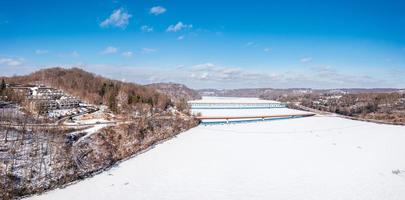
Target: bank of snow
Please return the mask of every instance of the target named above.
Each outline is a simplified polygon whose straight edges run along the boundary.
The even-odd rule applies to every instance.
[[[241,124],[200,126],[183,133],[173,139],[158,145],[149,151],[124,162],[108,171],[65,188],[55,190],[40,196],[35,196],[31,199],[188,199],[320,199],[377,199],[405,199],[405,174],[401,171],[405,169],[405,127],[369,123],[333,117],[314,117]]]

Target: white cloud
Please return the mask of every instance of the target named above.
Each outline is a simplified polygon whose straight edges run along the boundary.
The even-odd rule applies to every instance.
[[[39,49],[35,50],[35,52],[37,55],[46,54],[49,52],[48,50],[44,49]]]
[[[208,75],[210,75],[206,72],[204,72],[198,77],[196,77],[200,80],[208,80]]]
[[[157,50],[156,49],[148,48],[142,48],[142,53],[146,54],[156,52]]]
[[[272,50],[269,48],[264,48],[265,53],[266,52],[270,52]]]
[[[147,25],[143,25],[142,27],[141,25],[141,31],[144,32],[153,32],[154,28],[153,30],[153,27]]]
[[[184,29],[189,29],[193,27],[192,24],[183,24],[181,21],[179,22],[178,23],[174,25],[170,25],[166,30],[168,32],[175,32],[180,31]]]
[[[180,35],[182,36],[177,37],[177,40],[182,40],[186,37],[184,35]]]
[[[0,65],[14,66],[18,66],[22,64],[23,63],[23,59],[19,58],[13,58],[3,57],[5,58],[0,58]]]
[[[192,66],[192,70],[195,71],[213,70],[216,66],[215,64],[208,62],[207,63],[199,64]]]
[[[176,69],[182,69],[186,67],[185,65],[180,64],[176,66]]]
[[[111,46],[106,47],[103,51],[99,52],[102,54],[114,54],[118,52],[118,48]]]
[[[132,15],[128,13],[128,12],[121,8],[120,9],[114,10],[112,14],[106,19],[102,22],[101,21],[100,26],[104,28],[106,27],[110,27],[110,26],[122,28],[124,29],[129,24],[129,20],[132,16]]]
[[[152,7],[150,10],[150,14],[158,15],[162,14],[166,12],[166,8],[165,8],[161,6],[154,6],[156,7]]]
[[[122,56],[127,57],[132,57],[133,56],[133,52],[129,51],[125,52],[124,53],[123,51]]]
[[[185,72],[189,73],[189,77],[195,79],[206,82],[216,82],[221,85],[230,81],[234,81],[238,83],[245,83],[256,80],[260,81],[261,80],[275,80],[276,76],[272,77],[265,73],[254,73],[250,71],[243,70],[239,68],[219,66],[209,62],[205,63],[199,64],[187,68],[183,68]]]
[[[303,57],[305,58],[301,58],[300,61],[300,62],[305,63],[312,61],[312,57]]]

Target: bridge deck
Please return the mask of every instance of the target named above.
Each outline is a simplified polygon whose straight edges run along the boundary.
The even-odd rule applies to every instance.
[[[195,118],[202,120],[220,120],[241,119],[263,119],[274,118],[278,118],[297,117],[306,117],[313,116],[316,114],[310,113],[306,114],[294,114],[276,115],[267,115],[249,116],[198,116]]]

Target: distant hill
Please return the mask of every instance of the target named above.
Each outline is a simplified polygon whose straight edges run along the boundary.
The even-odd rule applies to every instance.
[[[197,99],[201,99],[201,96],[197,91],[193,90],[182,84],[172,83],[156,83],[152,84],[146,85],[147,87],[155,89],[167,95],[172,99],[175,101],[179,101],[183,99],[187,101]]]
[[[277,89],[271,88],[248,88],[244,89],[203,89],[197,90],[201,96],[218,96],[241,97],[255,97],[276,98],[283,95],[299,95],[313,93],[317,94],[326,93],[342,93],[349,94],[370,93],[391,93],[395,92],[402,93],[405,91],[404,89],[388,88],[370,88],[366,89],[360,88],[349,88],[327,89],[322,89],[300,88]]]

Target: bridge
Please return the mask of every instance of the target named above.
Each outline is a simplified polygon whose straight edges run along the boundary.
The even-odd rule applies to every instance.
[[[206,97],[206,98],[202,100],[198,100],[190,101],[188,103],[192,109],[256,109],[277,108],[285,108],[286,106],[285,104],[280,102],[269,100],[265,100],[254,98],[212,98]]]
[[[202,121],[202,124],[215,124],[234,123],[246,122],[259,121],[271,120],[280,119],[284,119],[297,118],[314,116],[317,114],[311,113],[308,113],[304,114],[294,114],[274,115],[267,115],[247,116],[197,116],[196,118]],[[202,120],[220,120],[218,121],[204,121]],[[231,121],[231,120],[235,120],[236,121]]]

